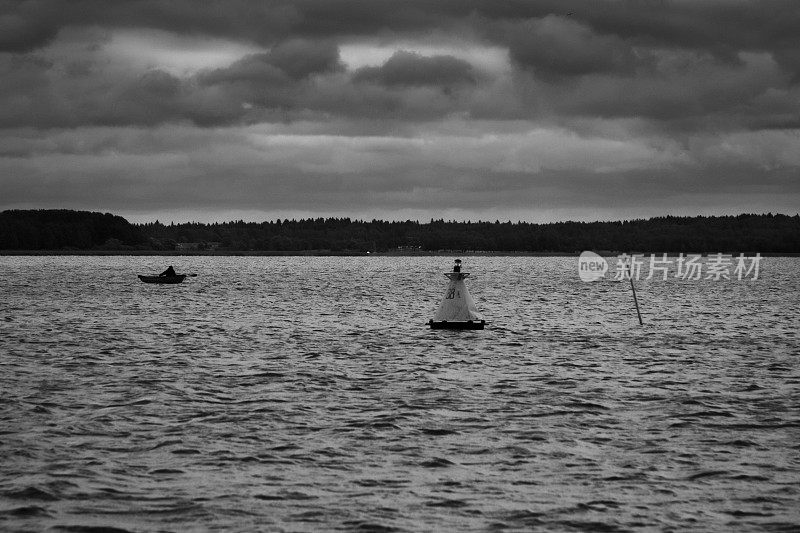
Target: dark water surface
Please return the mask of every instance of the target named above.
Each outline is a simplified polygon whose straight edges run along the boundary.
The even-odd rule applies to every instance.
[[[626,284],[580,282],[574,258],[465,257],[469,288],[490,324],[484,332],[429,331],[425,326],[443,295],[450,258],[194,257],[0,257],[0,531],[506,531],[800,531],[800,258],[765,258],[758,281],[643,281],[637,285],[646,326],[639,328]],[[161,271],[168,264],[199,275],[173,287],[141,284],[135,274]]]

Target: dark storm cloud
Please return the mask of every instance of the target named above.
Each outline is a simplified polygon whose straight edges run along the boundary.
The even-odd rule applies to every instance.
[[[169,209],[180,205],[339,210],[368,205],[375,208],[480,209],[597,205],[668,205],[678,199],[698,205],[719,193],[720,198],[764,195],[764,202],[798,199],[800,95],[800,3],[796,0],[209,0],[0,0],[0,196],[6,204],[42,199],[104,202],[103,210],[137,201]]]
[[[226,36],[269,43],[282,36],[303,18],[290,2],[263,2],[256,0],[213,0],[201,2],[190,0],[141,0],[137,1],[119,0],[0,0],[0,28],[8,31],[0,33],[0,51],[23,51],[36,49],[47,44],[63,28],[73,26],[98,26],[112,28],[152,28],[184,34],[203,34],[211,36]]]
[[[454,0],[435,1],[415,0],[400,2],[388,0],[211,0],[200,2],[192,0],[69,0],[1,0],[0,5],[0,28],[5,30],[0,38],[0,51],[19,51],[32,50],[48,43],[62,27],[83,25],[119,28],[149,27],[172,32],[244,39],[266,45],[270,45],[291,35],[314,37],[350,35],[371,35],[379,31],[417,31],[440,27],[449,21],[456,21],[470,15],[481,2]]]
[[[254,54],[241,59],[228,67],[211,71],[200,75],[199,80],[202,84],[211,85],[229,83],[236,83],[270,85],[279,85],[289,83],[289,77],[285,72],[271,62],[268,54]]]
[[[652,73],[635,76],[616,76],[606,73],[584,76],[567,84],[537,85],[540,98],[545,99],[551,108],[564,115],[579,115],[611,118],[616,117],[639,117],[661,122],[665,128],[680,124],[691,129],[726,129],[739,127],[762,129],[772,116],[779,123],[789,117],[798,115],[797,98],[800,94],[800,88],[789,86],[779,66],[766,54],[745,57],[740,65],[733,65],[718,61],[712,57],[688,52],[683,54],[673,54],[664,60],[665,64]]]
[[[800,36],[796,30],[800,20],[800,7],[792,0],[735,1],[701,0],[683,2],[669,1],[643,1],[623,0],[601,4],[587,15],[586,20],[597,32],[617,35],[624,39],[632,39],[643,45],[674,48],[688,48],[708,51],[724,58],[733,58],[737,51],[763,51],[774,52],[798,47]]]
[[[11,0],[1,0],[0,5],[0,52],[22,52],[36,48],[53,39],[57,34],[61,26],[54,8],[46,2],[23,2]]]
[[[522,65],[534,69],[535,73],[547,76],[557,75],[574,76],[602,72],[630,73],[633,69],[637,59],[630,44],[614,35],[601,35],[594,32],[588,27],[568,18],[552,16],[508,25],[504,33],[512,58]]]
[[[292,40],[280,43],[271,49],[267,56],[270,62],[285,72],[293,79],[301,79],[313,74],[343,70],[343,66],[340,62],[338,48],[334,42],[328,41]]]
[[[201,83],[209,84],[242,82],[247,83],[284,84],[303,79],[313,74],[328,73],[344,70],[339,58],[338,48],[334,42],[326,41],[292,40],[275,46],[267,53],[250,55],[225,68],[215,70],[199,76]]]
[[[103,78],[97,67],[77,60],[51,69],[40,65],[37,72],[4,62],[3,81],[16,88],[13,95],[5,88],[1,124],[17,126],[29,115],[33,124],[48,125],[123,123],[127,116],[132,124],[187,120],[203,125],[259,120],[265,115],[241,107],[253,105],[269,110],[303,109],[322,114],[343,112],[353,117],[404,113],[403,105],[411,102],[410,117],[419,107],[418,94],[383,93],[343,87],[341,79],[320,80],[316,94],[306,81],[309,76],[342,72],[337,46],[342,40],[374,35],[417,36],[434,29],[476,36],[507,49],[516,67],[535,76],[533,85],[520,84],[518,91],[496,93],[497,106],[486,96],[480,101],[465,99],[450,102],[445,111],[438,102],[433,118],[455,111],[487,116],[518,98],[515,108],[533,113],[574,113],[603,116],[642,116],[657,120],[683,115],[730,114],[732,123],[742,113],[759,114],[768,88],[784,91],[800,78],[800,7],[795,0],[765,0],[761,2],[706,0],[679,2],[666,0],[524,1],[471,0],[413,1],[373,0],[227,1],[143,0],[136,2],[108,0],[0,0],[0,48],[22,58],[21,50],[36,50],[51,42],[60,29],[73,27],[154,28],[185,35],[221,37],[263,45],[269,50],[191,79],[160,81],[173,84],[170,94],[154,85],[155,79]],[[464,60],[451,57],[423,57],[399,52],[383,65],[364,67],[353,74],[356,82],[370,81],[392,88],[432,86],[447,90],[453,85],[476,82],[475,70]],[[726,79],[741,79],[749,66],[741,54],[762,54],[777,67],[761,84],[744,79],[746,90],[738,91],[726,84]],[[701,87],[706,70],[722,77],[718,95],[711,87]],[[782,110],[775,123],[793,123],[790,110]],[[338,93],[346,104],[336,106],[329,97]],[[364,96],[362,109],[352,104]],[[84,78],[83,88],[71,78]],[[584,87],[596,83],[598,91]],[[137,108],[147,116],[137,117]]]
[[[397,54],[382,68],[360,70],[357,79],[374,81],[378,84],[367,87],[360,83],[352,83],[339,58],[338,47],[330,41],[291,40],[274,46],[269,52],[249,55],[226,67],[202,72],[188,78],[157,69],[107,72],[90,63],[79,73],[31,54],[0,57],[0,72],[5,82],[0,89],[0,127],[77,127],[87,125],[150,125],[186,122],[204,126],[317,118],[328,116],[419,119],[434,119],[462,109],[467,105],[448,92],[453,86],[474,83],[469,63],[450,57],[425,58],[411,54]]]
[[[277,45],[266,53],[248,55],[227,67],[199,74],[196,79],[187,83],[188,88],[198,94],[209,93],[224,101],[229,112],[218,114],[216,123],[227,123],[241,119],[250,122],[261,119],[270,120],[261,111],[278,112],[281,116],[271,118],[281,120],[292,119],[294,108],[307,109],[304,101],[312,90],[307,79],[316,75],[332,74],[345,70],[339,58],[338,47],[331,41],[292,40]],[[215,117],[207,117],[213,124]]]
[[[419,54],[402,51],[398,51],[385,63],[379,67],[365,67],[357,71],[354,75],[354,81],[369,81],[391,86],[419,86],[430,85],[446,87],[465,83],[474,84],[475,80],[472,67],[468,62],[449,56],[424,57]]]
[[[77,127],[87,125],[155,125],[160,123],[189,121],[199,125],[230,123],[240,118],[243,113],[241,105],[220,94],[201,90],[169,73],[159,70],[108,76],[97,74],[77,79],[59,76],[52,63],[35,58],[24,57],[0,60],[0,72],[5,82],[0,88],[0,127],[8,128],[30,126],[39,128],[62,127]]]
[[[340,0],[218,0],[202,2],[187,0],[70,0],[3,0],[0,4],[0,38],[4,50],[29,50],[44,44],[64,26],[93,25],[112,27],[149,27],[178,32],[243,38],[269,44],[290,34],[310,36],[372,35],[381,31],[411,32],[452,26],[464,21],[476,24],[535,20],[551,15],[569,18],[594,29],[598,33],[660,46],[702,48],[710,50],[759,50],[782,51],[796,49],[799,41],[800,11],[795,0],[762,0],[758,1],[714,0],[675,1],[669,0],[542,0],[533,2],[516,0]]]

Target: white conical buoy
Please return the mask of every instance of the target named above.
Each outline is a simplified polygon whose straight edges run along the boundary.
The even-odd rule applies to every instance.
[[[461,272],[461,261],[457,259],[452,272],[444,273],[449,280],[446,293],[433,319],[428,322],[432,329],[484,329],[485,321],[479,312],[465,284],[464,280],[470,275],[466,272]]]

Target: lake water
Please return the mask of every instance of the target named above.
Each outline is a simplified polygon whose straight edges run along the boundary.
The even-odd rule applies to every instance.
[[[764,258],[758,281],[643,280],[636,285],[645,324],[639,327],[627,283],[579,281],[576,258],[463,257],[469,290],[489,323],[483,332],[430,331],[425,325],[444,294],[449,257],[0,257],[0,530],[7,531],[479,531],[799,531],[800,520],[800,258]],[[174,286],[140,284],[136,274],[159,272],[169,264],[198,276]]]

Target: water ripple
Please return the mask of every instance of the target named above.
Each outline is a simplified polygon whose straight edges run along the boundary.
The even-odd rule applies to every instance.
[[[469,258],[470,290],[490,323],[484,332],[432,331],[424,327],[443,293],[442,258],[172,257],[168,261],[200,275],[180,285],[159,287],[138,283],[136,273],[162,270],[168,259],[149,257],[1,257],[0,268],[0,530],[115,532],[206,530],[255,531],[489,531],[520,530],[597,531],[667,530],[714,531],[796,531],[800,525],[799,365],[800,259],[765,258],[759,282],[643,281],[638,289],[646,326],[639,327],[623,284],[584,284],[577,280],[574,258]]]

